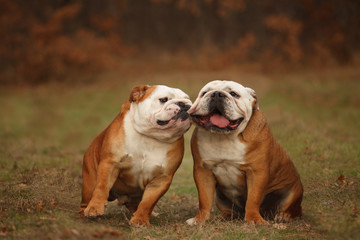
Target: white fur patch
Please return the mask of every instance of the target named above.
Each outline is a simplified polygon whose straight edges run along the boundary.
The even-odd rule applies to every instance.
[[[165,170],[167,166],[167,153],[175,141],[179,139],[190,127],[190,119],[183,121],[178,120],[171,122],[164,127],[157,124],[157,120],[170,120],[179,112],[180,108],[176,103],[180,103],[191,105],[188,95],[178,89],[170,88],[166,86],[158,85],[154,91],[143,101],[139,102],[132,102],[129,110],[124,117],[124,122],[125,142],[124,146],[120,146],[114,143],[112,152],[118,155],[119,164],[121,164],[121,158],[124,156],[131,159],[131,172],[133,176],[133,182],[128,184],[134,187],[138,187],[144,189],[146,184],[154,178],[153,173],[155,169],[161,170]],[[167,102],[160,102],[161,98],[166,98]]]
[[[171,144],[158,141],[153,138],[144,135],[139,133],[134,129],[132,120],[130,114],[127,114],[124,119],[125,139],[125,150],[127,154],[131,157],[132,165],[132,173],[134,181],[132,185],[144,189],[144,183],[150,181],[152,177],[152,173],[156,167],[166,168],[167,160],[167,152],[171,145]]]
[[[238,176],[244,173],[239,169],[239,165],[244,164],[244,157],[246,150],[246,145],[240,142],[236,134],[225,135],[223,134],[214,134],[207,131],[203,129],[199,128],[198,131],[198,143],[200,154],[205,165],[213,172],[217,179],[219,179],[223,186],[226,190],[226,195],[230,198],[237,196],[238,182]]]
[[[214,134],[210,132],[203,129],[199,128],[198,133],[199,148],[200,154],[204,162],[209,166],[218,164],[221,162],[227,163],[231,165],[244,164],[243,159],[246,149],[246,145],[240,142],[236,134]]]
[[[224,107],[225,117],[231,120],[236,120],[240,118],[244,118],[237,129],[233,131],[235,131],[238,133],[242,132],[246,127],[249,120],[250,120],[252,113],[252,106],[255,99],[252,95],[255,95],[255,91],[250,88],[246,88],[240,84],[232,81],[220,80],[216,80],[208,83],[201,89],[197,98],[192,106],[188,112],[191,114],[203,116],[210,114],[209,110],[209,106],[212,99],[212,94],[216,92],[221,92],[225,97],[224,103]],[[232,92],[237,94],[237,98],[231,95]]]
[[[144,135],[153,137],[160,141],[169,142],[174,142],[182,136],[187,131],[190,126],[190,118],[182,122],[179,118],[177,121],[171,120],[174,117],[179,113],[180,107],[176,104],[180,102],[188,105],[192,104],[187,94],[179,89],[169,87],[161,85],[157,85],[155,89],[150,96],[140,103],[135,102],[131,103],[131,108],[128,114],[132,115],[133,125],[138,132]],[[158,120],[163,121],[169,121],[169,123],[161,127],[157,122]],[[164,103],[159,100],[164,98],[168,99]]]
[[[195,219],[196,218],[191,218],[187,220],[186,223],[191,226],[196,225],[197,225],[197,223]]]

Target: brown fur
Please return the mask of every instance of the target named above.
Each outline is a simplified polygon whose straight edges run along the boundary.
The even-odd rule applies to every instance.
[[[217,182],[210,170],[204,165],[198,149],[198,144],[201,144],[201,139],[198,139],[196,128],[193,134],[191,144],[194,161],[194,177],[198,191],[199,197],[199,212],[195,218],[196,222],[203,223],[209,218],[215,189],[216,189],[216,204],[226,217],[232,217],[237,216],[244,217],[247,222],[256,224],[267,223],[263,218],[260,213],[267,216],[275,216],[275,221],[288,221],[302,214],[301,205],[303,190],[299,175],[289,157],[281,147],[275,140],[271,133],[265,118],[260,110],[258,110],[254,107],[253,114],[245,130],[238,136],[239,140],[246,145],[246,152],[243,160],[246,164],[240,164],[239,168],[245,175],[238,175],[238,186],[237,190],[241,199],[237,199],[241,204],[236,204],[230,199],[226,198],[221,187],[215,187]]]
[[[135,225],[149,225],[149,217],[156,203],[169,187],[173,176],[180,164],[182,160],[184,149],[184,141],[183,137],[180,138],[167,149],[167,163],[165,169],[160,168],[153,171],[153,177],[151,181],[144,183],[146,187],[144,191],[136,187],[132,187],[129,183],[133,182],[133,177],[131,173],[132,165],[131,158],[127,156],[125,152],[121,155],[125,156],[119,159],[115,158],[120,154],[112,152],[112,148],[115,143],[119,150],[123,149],[125,139],[124,122],[124,117],[130,109],[131,102],[140,102],[149,97],[156,87],[138,86],[133,88],[130,95],[129,100],[122,105],[120,113],[106,129],[96,137],[87,150],[84,156],[82,170],[83,180],[82,189],[81,212],[84,213],[84,210],[89,206],[88,216],[96,216],[104,214],[104,207],[108,202],[108,200],[122,199],[122,203],[134,214],[129,223]]]

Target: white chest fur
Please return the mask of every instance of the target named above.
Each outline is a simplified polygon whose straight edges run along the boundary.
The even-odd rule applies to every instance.
[[[228,163],[232,165],[237,164],[243,164],[244,162],[243,160],[246,149],[245,144],[241,143],[237,137],[238,136],[231,135],[213,134],[209,132],[199,128],[198,135],[198,144],[201,157],[203,161],[207,164],[212,164],[210,163],[216,164],[220,162]]]
[[[244,164],[244,157],[246,149],[246,145],[240,142],[237,136],[229,135],[213,134],[209,132],[199,128],[198,135],[198,145],[200,154],[205,165],[210,168],[216,177],[226,189],[236,189],[238,186],[238,179],[239,175],[243,174],[239,167],[242,164]]]
[[[133,123],[128,113],[124,120],[125,140],[125,150],[131,159],[132,163],[132,169],[131,171],[134,178],[133,186],[139,187],[144,190],[144,183],[148,182],[153,176],[153,170],[160,168],[165,168],[167,163],[167,151],[171,144],[164,143],[156,140],[152,138],[146,136],[139,133],[134,129],[132,125]]]

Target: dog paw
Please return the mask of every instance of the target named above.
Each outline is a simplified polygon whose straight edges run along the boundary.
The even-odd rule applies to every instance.
[[[196,225],[197,225],[197,221],[195,220],[195,216],[194,218],[189,218],[191,219],[186,220],[186,223],[191,226]]]
[[[262,218],[260,214],[246,214],[245,219],[246,222],[250,224],[264,225],[268,225],[269,223],[265,220]]]
[[[186,223],[191,226],[199,225],[203,225],[205,224],[205,220],[201,220],[197,217],[193,217],[195,218],[191,218],[187,220],[186,219]]]
[[[159,216],[159,213],[154,211],[152,211],[151,215],[152,217],[156,217]]]
[[[104,215],[105,208],[105,204],[103,203],[93,203],[91,201],[84,211],[84,216],[89,217],[95,217],[99,216]]]
[[[291,217],[289,213],[283,212],[279,212],[279,213],[275,215],[274,221],[277,223],[288,223],[291,219]]]
[[[130,225],[135,227],[150,226],[149,219],[146,219],[133,216],[130,220],[129,223]]]

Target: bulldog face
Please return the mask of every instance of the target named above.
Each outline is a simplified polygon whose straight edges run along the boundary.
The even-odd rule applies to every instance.
[[[200,91],[196,100],[188,112],[190,113],[194,123],[203,128],[214,133],[227,134],[233,132],[239,133],[243,131],[251,117],[254,108],[257,108],[257,101],[255,91],[250,88],[243,87],[241,84],[231,81],[227,81],[215,80],[205,85]]]
[[[152,137],[161,141],[169,142],[177,140],[180,137],[191,127],[190,115],[186,112],[190,109],[192,103],[189,98],[189,96],[179,89],[169,87],[161,85],[151,87],[147,86],[139,86],[134,88],[130,96],[131,108],[133,123],[134,126],[137,131],[147,136]]]

